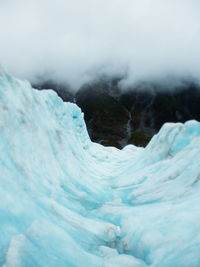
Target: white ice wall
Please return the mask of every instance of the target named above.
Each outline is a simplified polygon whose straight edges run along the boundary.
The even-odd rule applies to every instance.
[[[200,188],[199,184],[200,174],[200,123],[193,121],[182,124],[166,124],[145,149],[132,146],[128,146],[121,151],[115,148],[107,148],[91,142],[88,136],[82,113],[76,105],[69,103],[65,103],[52,91],[39,91],[32,89],[29,83],[14,78],[1,71],[0,78],[0,266],[22,266],[27,267],[48,266],[147,266],[174,267],[183,266],[200,267]]]

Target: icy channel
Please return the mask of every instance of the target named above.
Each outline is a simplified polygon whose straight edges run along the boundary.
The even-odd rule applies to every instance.
[[[38,91],[33,89],[28,82],[15,79],[1,70],[0,77],[0,266],[9,267],[70,267],[75,266],[82,267],[95,266],[114,267],[141,267],[145,266],[160,267],[200,267],[200,123],[196,121],[189,121],[184,124],[165,124],[159,132],[145,149],[129,145],[121,151],[115,148],[105,147],[90,141],[85,125],[82,112],[75,104],[65,103],[51,90],[45,91]]]

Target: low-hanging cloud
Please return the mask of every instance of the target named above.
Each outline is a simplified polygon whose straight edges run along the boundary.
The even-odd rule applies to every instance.
[[[76,89],[85,82],[102,73],[109,75],[114,75],[126,73],[126,85],[141,79],[149,79],[170,74],[181,76],[190,75],[200,79],[200,54],[199,50],[200,44],[200,0],[67,0],[1,0],[0,5],[0,62],[10,72],[16,76],[34,81],[39,77],[47,77],[68,83]]]

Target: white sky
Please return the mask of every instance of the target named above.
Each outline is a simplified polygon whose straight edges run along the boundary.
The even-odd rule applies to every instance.
[[[124,73],[128,68],[128,76],[126,81],[127,85],[138,79],[147,79],[169,74],[182,75],[192,75],[200,80],[200,0],[53,0],[0,0],[0,63],[10,72],[16,76],[33,80],[38,76],[48,75],[53,78],[66,81],[73,87],[77,88],[85,81],[102,72],[109,74]]]

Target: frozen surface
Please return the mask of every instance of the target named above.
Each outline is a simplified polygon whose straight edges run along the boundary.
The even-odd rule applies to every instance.
[[[200,267],[200,122],[190,121],[184,124],[166,124],[145,149],[132,146],[128,146],[121,151],[114,148],[107,148],[90,141],[80,109],[75,104],[65,103],[52,91],[38,91],[31,88],[29,83],[15,79],[1,71],[0,76],[0,266],[9,267],[51,267],[92,266],[117,267],[141,267],[145,266],[174,267]]]

